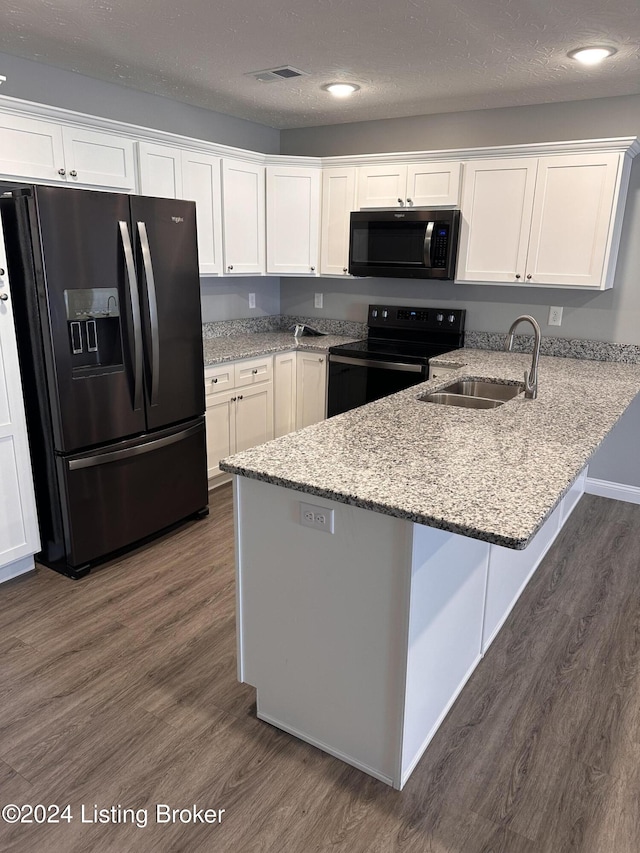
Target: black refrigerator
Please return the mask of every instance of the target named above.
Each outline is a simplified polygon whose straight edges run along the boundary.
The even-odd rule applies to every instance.
[[[5,193],[0,202],[10,275],[42,545],[39,561],[71,577],[82,577],[92,565],[191,516],[208,513],[202,336],[195,212],[194,202],[33,185]]]

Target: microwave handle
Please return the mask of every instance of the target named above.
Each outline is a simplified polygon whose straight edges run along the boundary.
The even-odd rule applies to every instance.
[[[424,247],[424,265],[427,269],[432,267],[432,238],[434,226],[435,225],[434,221],[429,221],[425,230]]]

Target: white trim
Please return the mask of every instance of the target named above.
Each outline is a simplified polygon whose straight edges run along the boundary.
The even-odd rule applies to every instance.
[[[640,487],[598,479],[597,478],[587,477],[585,483],[585,493],[601,496],[607,498],[636,504],[640,504]]]
[[[31,555],[17,560],[10,563],[0,569],[0,583],[4,582],[21,575],[34,570],[35,568],[34,558]]]

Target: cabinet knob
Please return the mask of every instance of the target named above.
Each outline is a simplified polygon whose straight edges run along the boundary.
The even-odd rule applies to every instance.
[[[5,274],[5,270],[4,268],[0,268],[0,276],[4,276]]]
[[[521,275],[520,274],[516,274],[515,277],[516,279],[520,279],[521,277]]]
[[[397,200],[400,206],[404,206],[404,200],[402,198],[398,198]]]
[[[228,269],[229,271],[233,270],[233,265],[228,265]]]
[[[77,171],[75,170],[71,170],[69,174],[70,174],[71,177],[77,177]]]
[[[58,173],[60,176],[64,176],[66,174],[66,170],[64,168],[60,168],[59,170],[58,168]]]
[[[255,375],[258,373],[258,369],[257,368],[253,368],[255,369],[252,369],[252,374]]]
[[[318,359],[321,364],[323,362],[323,358],[322,357],[318,357],[320,358]]]
[[[310,269],[313,273],[315,270],[315,266],[311,266]]]
[[[529,280],[533,277],[531,276],[533,275],[529,274],[525,277]]]
[[[7,298],[9,298],[7,293],[4,293],[0,294],[0,301],[5,302],[9,299]]]
[[[347,267],[343,267],[343,272],[346,273],[348,272],[348,268]]]
[[[235,396],[230,398],[232,402],[235,402],[237,398],[237,396],[236,398]]]
[[[240,400],[244,399],[243,398],[243,395],[238,395],[237,399]]]
[[[411,198],[407,198],[407,204],[412,206],[413,202]]]
[[[218,378],[216,377],[215,377],[211,379],[211,383],[214,384],[216,384],[218,382]]]

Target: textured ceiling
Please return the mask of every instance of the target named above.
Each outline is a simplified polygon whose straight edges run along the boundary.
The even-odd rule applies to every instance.
[[[300,127],[354,121],[640,93],[640,0],[283,0],[85,0],[2,0],[0,11],[0,51],[280,128]],[[565,52],[577,46],[596,43],[617,46],[618,53],[598,68],[588,69],[568,59]],[[287,64],[305,71],[309,76],[262,84],[246,74]],[[321,90],[321,85],[336,80],[350,80],[362,87],[349,101],[339,101]]]

